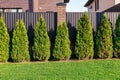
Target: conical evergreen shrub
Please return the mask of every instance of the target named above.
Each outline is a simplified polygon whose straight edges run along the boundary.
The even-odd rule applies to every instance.
[[[75,54],[78,59],[89,59],[93,58],[94,52],[94,46],[93,35],[92,26],[90,22],[88,13],[84,13],[84,16],[78,20],[78,27],[76,36],[75,49]]]
[[[11,56],[11,60],[12,58],[13,62],[20,62],[29,61],[30,59],[30,57],[28,49],[28,44],[29,46],[28,40],[27,31],[24,23],[23,20],[19,20],[16,22],[16,26],[13,32],[12,43]]]
[[[7,31],[7,30],[3,17],[0,17],[0,62],[6,62],[8,60],[9,56],[9,42],[10,40],[9,35]]]
[[[41,15],[39,22],[38,20],[36,27],[34,31],[34,39],[33,54],[34,60],[40,60],[38,61],[44,60],[48,60],[50,56],[50,40],[48,35],[47,30],[46,24],[44,19]]]
[[[110,21],[108,19],[106,14],[103,14],[101,24],[97,31],[96,38],[96,47],[95,45],[96,49],[95,48],[96,52],[95,52],[97,56],[97,57],[102,58],[112,58],[113,56],[113,50],[112,35],[112,29]]]
[[[53,55],[54,59],[59,60],[66,60],[70,58],[71,54],[70,46],[70,42],[69,37],[68,28],[66,24],[67,23],[64,23],[60,24],[57,28],[55,42],[53,51]]]
[[[114,55],[116,58],[120,58],[120,13],[118,16],[118,20],[117,18],[116,23],[115,31],[113,32],[115,32],[114,43]]]

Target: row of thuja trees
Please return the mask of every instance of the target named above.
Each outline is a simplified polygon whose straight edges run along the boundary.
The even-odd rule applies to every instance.
[[[96,34],[93,38],[93,33],[91,24],[89,20],[89,16],[88,13],[85,13],[83,17],[81,17],[78,21],[78,25],[76,37],[75,48],[74,53],[77,59],[92,59],[93,57],[98,58],[112,58],[113,56],[116,57],[120,57],[120,14],[116,22],[116,27],[114,32],[113,34],[111,24],[109,21],[106,15],[104,13],[102,17],[101,25],[97,30]],[[16,26],[13,32],[12,40],[10,43],[9,33],[8,35],[7,29],[4,22],[3,18],[1,16],[0,21],[0,62],[4,62],[8,61],[9,57],[13,62],[19,62],[28,61],[30,60],[30,56],[28,48],[29,48],[29,44],[27,32],[26,28],[22,19],[16,22]],[[34,32],[34,44],[32,48],[33,52],[33,56],[34,60],[42,61],[43,60],[48,60],[50,57],[50,47],[51,45],[50,40],[48,35],[47,30],[46,24],[44,18],[41,16],[39,21],[37,23]],[[52,52],[52,56],[57,60],[66,60],[70,59],[72,52],[70,48],[70,43],[68,31],[68,27],[67,27],[66,23],[61,23],[57,28],[56,32],[56,36],[53,49]],[[114,37],[113,39],[113,35],[114,33]]]
[[[13,35],[11,41],[10,40],[9,34],[8,34],[6,25],[5,24],[3,17],[0,17],[0,62],[5,62],[9,59],[14,62],[17,62],[30,61],[29,47],[29,43],[28,38],[26,27],[23,21],[24,20],[20,20],[16,22],[16,26],[13,32]],[[50,57],[50,47],[51,45],[47,30],[46,24],[44,18],[41,16],[39,21],[37,23],[34,32],[34,45],[32,47],[33,53],[33,57],[35,61],[39,61],[48,60]],[[70,45],[70,41],[69,38],[67,25],[64,23],[62,23],[57,29],[56,33],[56,37],[54,47],[52,53],[53,51],[53,55],[52,55],[56,60],[69,59],[71,55]]]

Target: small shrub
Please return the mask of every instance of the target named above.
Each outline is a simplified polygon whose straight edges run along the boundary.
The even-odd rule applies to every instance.
[[[78,59],[89,59],[93,58],[94,52],[94,48],[93,35],[92,26],[89,20],[89,16],[88,13],[85,13],[83,17],[79,19],[78,23],[78,27],[76,36],[75,49],[75,54]]]
[[[116,23],[115,31],[113,32],[115,32],[114,43],[114,55],[116,58],[120,58],[120,13],[118,16],[118,20],[117,18]]]
[[[96,49],[95,48],[96,52],[97,57],[102,58],[112,58],[113,54],[113,50],[112,35],[112,31],[111,24],[108,19],[106,14],[103,14],[101,24],[102,25],[98,28],[96,36],[96,47],[95,45]]]
[[[13,33],[12,44],[11,58],[13,61],[14,62],[18,62],[29,61],[30,59],[30,57],[28,49],[28,43],[29,45],[28,40],[27,31],[25,26],[23,20],[20,20],[16,22],[16,26]]]
[[[38,20],[34,33],[34,41],[33,52],[33,56],[35,60],[40,60],[38,61],[44,60],[48,60],[50,56],[50,40],[48,35],[47,30],[46,24],[44,19],[41,15],[39,22]]]
[[[7,30],[3,17],[0,17],[0,62],[6,62],[8,60],[9,56],[9,42],[10,40],[9,35],[7,31]]]
[[[53,52],[53,57],[58,60],[65,60],[69,59],[71,55],[70,44],[69,35],[67,25],[65,23],[61,23],[63,24],[60,24],[57,28],[55,42]]]

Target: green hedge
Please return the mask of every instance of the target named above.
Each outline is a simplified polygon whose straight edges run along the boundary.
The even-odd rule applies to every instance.
[[[102,58],[112,58],[113,56],[113,49],[112,34],[112,29],[110,21],[108,19],[106,14],[103,14],[101,24],[97,31],[96,40],[96,47],[95,45],[96,50],[95,48],[96,52],[95,53],[97,57]]]
[[[16,22],[16,26],[13,32],[12,45],[11,58],[13,62],[18,62],[29,61],[30,59],[30,57],[28,49],[28,44],[29,46],[27,33],[26,26],[24,24],[23,20],[19,20]]]
[[[112,58],[113,56],[113,48],[114,50],[114,55],[116,58],[120,58],[120,13],[117,20],[116,21],[116,25],[114,33],[114,38],[111,36],[113,35],[112,31],[112,27],[110,22],[108,19],[106,14],[103,14],[100,27],[98,27],[95,38],[95,42],[93,40],[94,37],[93,36],[92,25],[91,25],[88,13],[85,12],[83,16],[78,21],[78,26],[76,36],[75,46],[74,53],[77,59],[92,59],[93,57],[94,56],[98,58]],[[16,26],[13,32],[11,48],[10,45],[10,40],[5,23],[3,17],[0,17],[0,62],[6,62],[9,58],[12,59],[13,62],[17,62],[30,61],[30,57],[29,50],[28,51],[29,46],[28,37],[26,27],[23,21],[24,20],[19,20],[16,22]],[[42,61],[44,60],[48,60],[50,57],[50,47],[51,45],[50,40],[48,34],[46,23],[43,17],[41,16],[40,15],[40,20],[38,21],[34,30],[34,44],[32,47],[33,52],[33,56],[34,60]],[[53,56],[55,60],[66,60],[70,59],[72,52],[70,48],[69,31],[66,23],[62,23],[57,27],[55,40],[51,55]],[[11,50],[9,53],[9,47]],[[114,42],[114,47],[113,45]],[[95,43],[95,47],[94,46]]]
[[[38,61],[44,60],[48,60],[50,56],[50,40],[48,35],[47,30],[46,24],[44,19],[41,15],[39,22],[38,20],[37,24],[35,28],[34,35],[34,41],[33,52],[33,56],[34,60],[40,60]]]
[[[116,58],[120,58],[120,15],[119,13],[118,18],[116,21],[116,25],[114,33],[115,33],[114,42],[114,55]]]
[[[55,42],[53,51],[53,55],[54,59],[61,60],[66,60],[70,58],[71,56],[70,43],[69,37],[68,28],[66,24],[67,23],[64,23],[60,24],[57,28]]]
[[[7,61],[9,57],[9,44],[10,40],[9,35],[7,31],[7,30],[3,17],[0,17],[0,62],[7,62]]]
[[[93,58],[94,52],[94,48],[93,35],[92,26],[90,22],[88,13],[84,13],[84,16],[83,17],[79,19],[78,24],[77,32],[76,36],[75,49],[75,54],[78,59],[89,59]]]

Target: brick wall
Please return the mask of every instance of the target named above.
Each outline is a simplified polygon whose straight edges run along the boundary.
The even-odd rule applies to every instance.
[[[57,5],[55,4],[62,2],[64,2],[64,0],[38,0],[38,12],[57,12]]]
[[[26,12],[24,11],[29,10],[29,0],[0,0],[0,8],[22,8],[23,10],[23,12]]]
[[[58,3],[57,6],[57,25],[59,25],[64,22],[66,22],[66,3]]]
[[[57,5],[55,4],[62,2],[64,2],[64,0],[0,0],[0,8],[22,8],[23,12],[26,12],[28,10],[31,12],[57,12]]]

